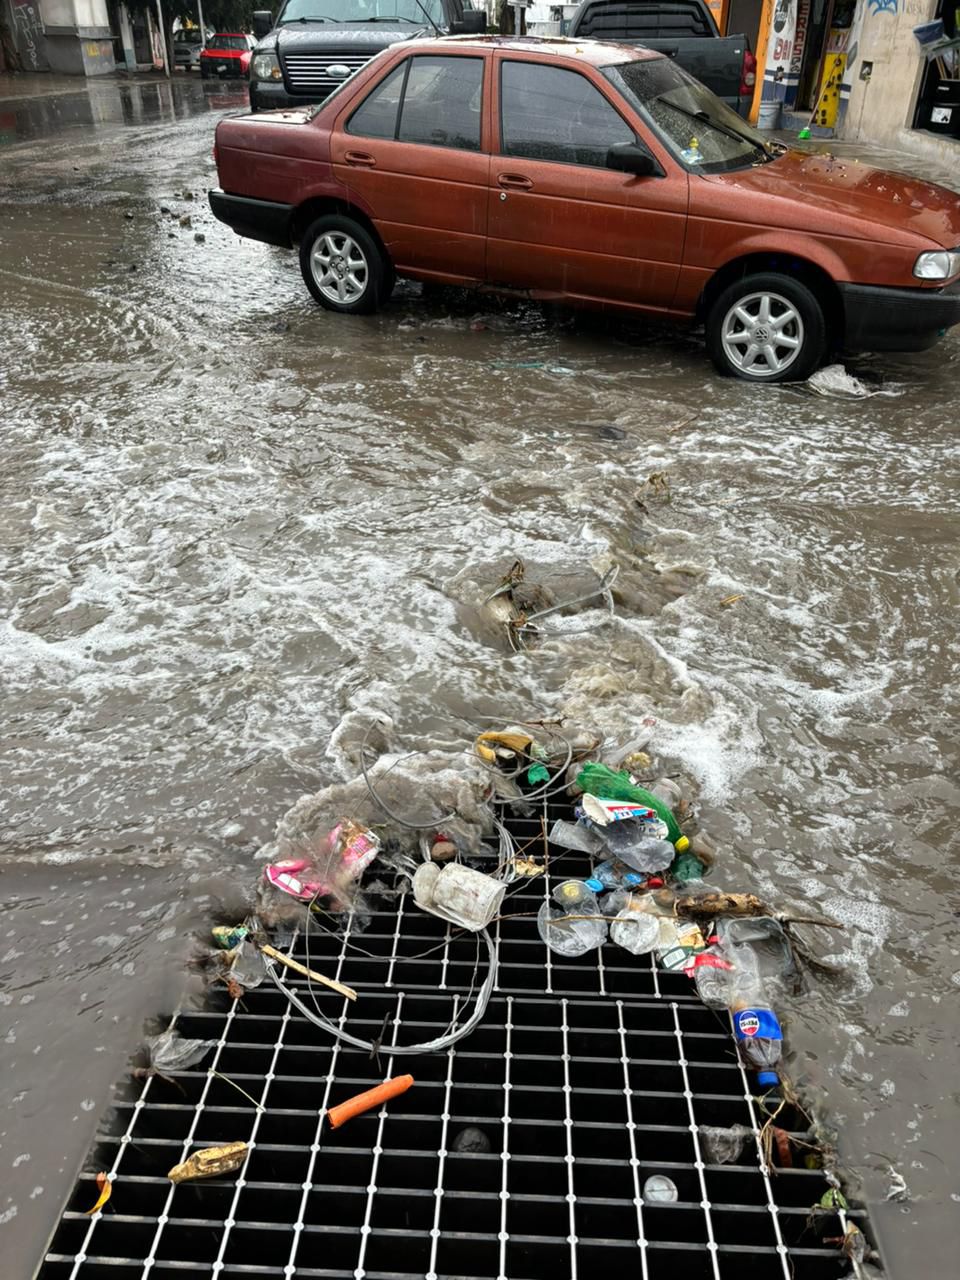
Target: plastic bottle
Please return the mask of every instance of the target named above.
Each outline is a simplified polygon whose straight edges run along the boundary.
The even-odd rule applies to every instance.
[[[668,841],[650,836],[643,823],[631,820],[625,820],[610,825],[602,831],[602,838],[605,846],[612,856],[638,872],[649,874],[664,870],[671,864],[675,856],[675,847]]]
[[[732,1001],[730,1006],[733,1017],[734,1031],[744,1063],[757,1071],[757,1082],[762,1087],[773,1087],[779,1083],[779,1077],[774,1069],[780,1061],[782,1045],[782,1031],[776,1015],[766,999],[755,955],[749,946],[741,945],[737,950],[731,984]]]
[[[562,848],[591,853],[597,853],[602,847],[602,839],[594,830],[584,824],[567,822],[559,819],[554,824],[548,837],[549,842]]]
[[[708,1007],[717,1009],[730,1008],[733,997],[733,989],[732,980],[734,967],[723,948],[717,944],[712,944],[705,951],[694,957],[692,970],[695,985],[701,1001]]]
[[[664,777],[657,780],[650,788],[650,794],[658,799],[675,813],[684,798],[682,788],[672,779]]]
[[[628,869],[626,865],[615,860],[607,860],[594,868],[594,876],[606,889],[631,888],[638,889],[644,885],[646,879],[642,874]]]

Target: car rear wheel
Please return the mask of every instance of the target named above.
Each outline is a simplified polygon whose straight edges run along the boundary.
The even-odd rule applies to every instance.
[[[771,383],[802,380],[808,377],[822,361],[826,345],[826,326],[821,305],[815,294],[801,281],[775,272],[749,275],[727,287],[715,300],[708,314],[706,329],[708,351],[719,372],[749,381]]]
[[[326,215],[316,220],[307,230],[300,244],[300,266],[308,289],[320,305],[329,310],[345,314],[369,314],[376,311],[389,296],[394,276],[392,265],[381,248],[363,226],[349,217],[338,215]]]

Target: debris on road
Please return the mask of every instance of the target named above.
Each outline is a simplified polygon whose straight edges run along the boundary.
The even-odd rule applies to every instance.
[[[183,1039],[176,1030],[169,1028],[158,1035],[147,1038],[145,1042],[148,1050],[150,1066],[154,1071],[161,1073],[184,1071],[197,1064],[217,1044],[217,1040]]]
[[[99,1212],[111,1197],[113,1188],[113,1184],[109,1174],[104,1171],[99,1171],[96,1176],[96,1184],[99,1193],[96,1201],[92,1207],[84,1212],[86,1216],[91,1216]]]
[[[173,1184],[217,1177],[237,1171],[247,1158],[248,1146],[245,1140],[197,1150],[185,1161],[176,1165],[166,1175]]]
[[[327,1113],[327,1119],[331,1127],[336,1129],[354,1117],[363,1113],[402,1094],[411,1088],[415,1083],[413,1075],[406,1074],[386,1081],[379,1085],[329,1109]]]

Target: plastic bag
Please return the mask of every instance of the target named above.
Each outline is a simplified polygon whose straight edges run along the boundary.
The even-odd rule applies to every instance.
[[[700,1125],[699,1133],[704,1156],[708,1164],[726,1164],[735,1162],[741,1154],[746,1140],[753,1132],[749,1127],[738,1124],[728,1128]]]
[[[163,1073],[185,1070],[195,1065],[205,1056],[208,1051],[217,1045],[217,1040],[183,1039],[174,1028],[169,1028],[156,1036],[146,1038],[145,1043],[148,1050],[151,1067],[158,1072]]]

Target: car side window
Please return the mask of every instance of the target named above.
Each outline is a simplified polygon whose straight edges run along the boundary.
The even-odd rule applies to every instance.
[[[410,68],[403,98],[398,135],[400,141],[453,148],[475,152],[480,150],[483,67],[483,58],[416,56],[410,60]]]
[[[379,83],[352,114],[346,126],[346,133],[374,138],[393,139],[396,135],[398,114],[406,71],[406,63],[402,63]]]
[[[501,153],[508,156],[604,168],[610,147],[636,141],[635,133],[608,101],[586,77],[575,71],[536,63],[504,60],[501,65]]]

